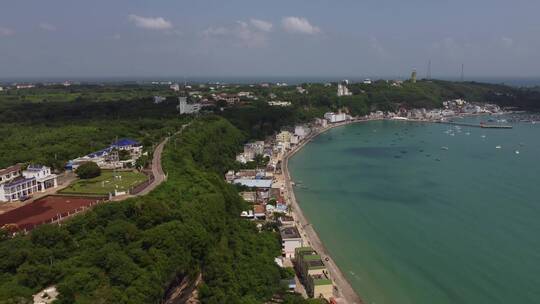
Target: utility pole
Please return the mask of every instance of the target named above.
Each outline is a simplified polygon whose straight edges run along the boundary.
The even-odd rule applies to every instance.
[[[431,60],[429,60],[428,63],[427,71],[427,75],[426,76],[427,80],[431,80]]]
[[[462,64],[461,67],[461,82],[464,82],[464,64]]]

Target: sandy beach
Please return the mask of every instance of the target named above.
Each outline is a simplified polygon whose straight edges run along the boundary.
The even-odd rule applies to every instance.
[[[311,134],[292,150],[283,158],[282,169],[285,181],[286,196],[292,207],[294,217],[300,232],[306,243],[318,252],[324,260],[325,265],[328,269],[331,277],[337,289],[337,298],[339,298],[339,303],[362,304],[363,302],[359,296],[352,287],[344,275],[333,260],[314,229],[304,215],[296,200],[291,181],[290,175],[288,169],[288,159],[301,149],[315,137],[329,129],[361,121],[348,121],[343,123],[334,124],[318,130]]]

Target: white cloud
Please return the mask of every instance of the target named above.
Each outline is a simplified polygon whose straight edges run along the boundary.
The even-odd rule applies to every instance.
[[[137,27],[146,29],[157,30],[165,30],[173,28],[172,27],[172,23],[162,17],[144,17],[132,14],[131,13],[128,17],[129,20],[134,23]]]
[[[220,39],[222,43],[232,43],[232,44],[240,47],[257,48],[266,46],[268,38],[266,34],[271,30],[271,24],[264,21],[266,24],[258,23],[254,23],[252,18],[249,23],[244,21],[238,21],[232,25],[226,26],[211,27],[203,31],[203,36],[208,39],[213,39],[215,40]]]
[[[15,32],[11,29],[3,27],[0,27],[0,37],[12,36],[14,33]]]
[[[306,18],[300,17],[286,17],[282,19],[282,26],[284,30],[291,33],[310,34],[310,35],[317,34],[321,32],[320,28],[311,24]]]
[[[56,26],[53,25],[49,23],[40,23],[39,26],[42,30],[49,31],[55,31],[57,30]]]
[[[250,19],[250,23],[257,29],[264,32],[269,32],[272,30],[273,26],[273,24],[269,22],[263,20],[255,19]]]

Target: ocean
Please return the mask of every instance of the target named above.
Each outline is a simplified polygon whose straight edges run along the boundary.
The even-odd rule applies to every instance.
[[[540,124],[513,123],[514,129],[485,129],[438,124],[394,121],[374,121],[335,128],[317,137],[294,156],[289,162],[290,173],[297,184],[295,194],[300,205],[334,259],[365,303],[419,304],[424,303],[540,303]],[[487,117],[464,118],[468,122],[479,122]]]

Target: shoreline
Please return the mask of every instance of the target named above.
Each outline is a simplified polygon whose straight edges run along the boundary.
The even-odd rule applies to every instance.
[[[321,134],[326,132],[331,129],[357,123],[376,121],[393,120],[386,118],[375,118],[371,119],[355,119],[329,125],[323,128],[316,130],[283,156],[282,163],[282,171],[286,193],[286,197],[291,204],[292,214],[302,237],[307,243],[310,246],[320,254],[324,261],[325,266],[329,269],[330,276],[338,291],[338,297],[345,301],[345,303],[356,304],[363,304],[365,303],[354,289],[341,270],[334,261],[315,230],[304,214],[296,199],[288,166],[289,159],[302,149],[308,143]],[[432,120],[408,119],[403,122],[430,123],[447,123],[442,121]],[[460,115],[453,116],[452,119],[465,117],[486,115],[487,113],[482,114]]]
[[[323,257],[324,263],[328,269],[332,280],[337,288],[339,296],[347,303],[354,304],[362,304],[364,303],[358,294],[353,288],[345,276],[337,265],[320,239],[317,233],[305,216],[296,199],[295,196],[288,167],[288,160],[304,147],[309,142],[321,134],[331,129],[355,123],[379,120],[381,119],[372,119],[370,120],[357,120],[334,124],[318,130],[311,134],[292,150],[284,155],[282,163],[282,173],[284,177],[284,181],[286,192],[286,196],[291,205],[292,210],[292,215],[296,223],[301,235],[309,245]]]

